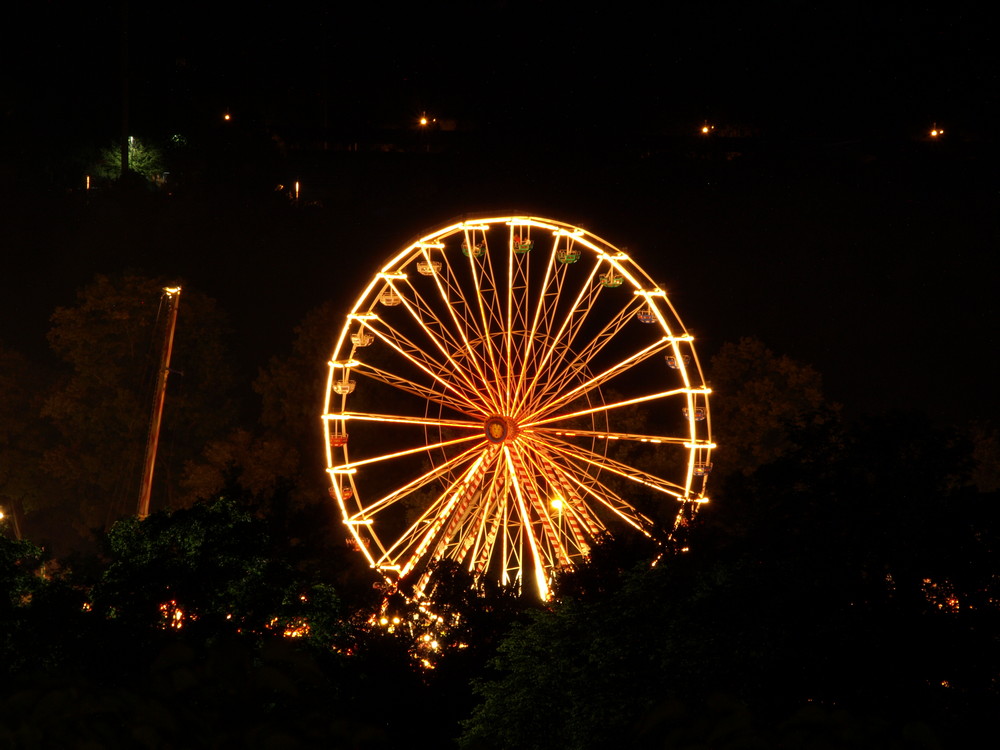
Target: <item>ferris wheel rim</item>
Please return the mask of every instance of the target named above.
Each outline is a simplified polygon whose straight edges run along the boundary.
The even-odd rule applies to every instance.
[[[684,507],[707,502],[704,492],[712,447],[706,386],[691,338],[665,293],[623,250],[590,232],[563,222],[527,215],[496,215],[464,219],[427,233],[394,254],[372,278],[348,312],[331,356],[323,418],[331,491],[351,536],[372,565],[389,577],[406,578],[419,568],[439,535],[448,534],[474,499],[484,509],[502,494],[522,519],[530,519],[551,551],[539,553],[533,528],[518,538],[522,552],[500,562],[504,578],[515,569],[520,582],[531,571],[541,592],[552,567],[571,565],[589,548],[584,537],[595,535],[600,521],[585,515],[581,496],[640,530],[649,520],[588,473],[596,467],[674,498]],[[437,405],[438,419],[423,418],[424,446],[351,462],[347,442],[346,423],[376,419],[346,408],[356,372]],[[545,274],[563,274],[587,252],[593,266],[566,321],[548,321],[545,336],[533,336],[542,315],[555,313],[557,306],[544,307],[546,276],[530,327],[526,310],[517,310],[525,325],[512,334],[515,261],[532,251],[531,230],[555,237]],[[463,298],[466,318],[435,309],[429,341],[438,354],[424,352],[399,331],[390,334],[378,327],[380,305],[405,307],[412,319],[424,324],[432,308],[407,279],[407,267],[432,277],[439,295],[461,294],[457,287],[446,292],[443,285],[467,282],[453,270],[452,261],[467,264],[478,306]],[[649,435],[619,430],[570,428],[559,423],[598,414],[674,397],[685,402],[686,435]],[[678,445],[688,452],[686,475],[680,483],[660,481],[656,476],[588,454],[570,441],[582,437],[607,447],[614,440]],[[587,397],[640,362],[663,353],[680,378],[681,386],[611,403],[563,414],[560,410],[579,396]],[[444,463],[366,505],[358,497],[356,472],[363,467],[440,449]],[[575,367],[587,367],[640,309],[646,310],[663,335],[592,377],[581,380]],[[383,543],[374,530],[374,517],[394,503],[436,481],[445,488],[401,536]],[[591,304],[610,283],[631,289],[634,300],[580,352],[572,346],[585,317],[578,306]],[[360,333],[389,346],[428,381],[411,387],[355,357],[360,347],[351,337]],[[485,233],[497,226],[510,227],[506,244],[508,264],[507,319],[499,311],[500,286],[492,271],[477,270],[477,263],[492,264]],[[531,351],[535,339],[559,341],[575,326],[565,345],[544,341],[530,377],[494,361],[512,350],[514,337]],[[482,517],[473,546],[482,543],[486,566],[469,564],[477,576],[495,562],[489,549],[499,534],[509,533],[497,516],[488,522]],[[566,490],[579,499],[573,502],[558,501],[568,530],[556,531],[535,485]],[[418,424],[412,416],[383,414],[378,417],[399,427]],[[426,431],[436,428],[441,438],[448,429],[464,436],[429,444]],[[561,237],[581,252],[556,259]],[[456,234],[462,238],[461,253],[444,250]],[[463,371],[452,355],[460,350],[470,367]],[[438,355],[455,371],[445,378]],[[533,570],[524,571],[528,555],[534,560]],[[561,280],[553,298],[558,302],[563,289]],[[497,330],[492,327],[500,319],[509,324]],[[483,238],[484,251],[477,245],[477,231]],[[375,539],[377,552],[364,548]],[[337,372],[349,374],[343,386]],[[343,433],[343,445],[331,445]],[[352,497],[358,510],[348,509]]]

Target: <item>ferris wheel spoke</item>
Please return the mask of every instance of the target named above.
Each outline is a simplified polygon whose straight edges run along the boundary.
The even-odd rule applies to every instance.
[[[496,471],[493,476],[489,487],[488,504],[484,506],[484,512],[472,546],[470,564],[475,574],[481,575],[490,567],[496,553],[498,536],[499,540],[503,584],[507,584],[507,548],[506,540],[509,512],[509,487],[506,472]]]
[[[491,535],[491,521],[498,513],[501,496],[497,489],[502,485],[502,473],[494,470],[488,480],[479,509],[475,519],[470,521],[469,529],[453,558],[461,563],[471,551],[469,569],[473,570],[477,563],[480,546],[484,544],[491,545],[495,535]]]
[[[654,522],[636,509],[616,492],[587,471],[586,464],[591,463],[586,457],[559,456],[558,450],[552,452],[560,458],[550,457],[565,483],[570,489],[570,493],[576,500],[576,504],[571,504],[571,508],[580,508],[580,520],[589,523],[591,532],[594,536],[606,527],[598,515],[591,510],[583,498],[588,498],[591,504],[598,508],[602,508],[630,526],[648,536]],[[573,470],[564,469],[559,463],[560,459],[570,466]]]
[[[452,472],[458,470],[466,463],[475,459],[482,451],[479,446],[473,446],[427,471],[398,488],[375,501],[364,505],[360,511],[352,515],[347,519],[347,523],[364,524],[370,523],[375,515],[385,510],[397,502],[435,481],[446,477]],[[339,467],[335,467],[329,470],[333,473],[340,473]]]
[[[383,318],[377,318],[378,326],[368,320],[366,328],[371,331],[382,341],[387,344],[408,361],[431,375],[438,375],[461,369],[460,365],[448,354],[444,354],[444,361],[438,360],[388,321]],[[475,388],[469,377],[463,378],[471,392],[475,392]]]
[[[559,360],[556,366],[549,368],[549,373],[543,381],[540,377],[531,406],[535,409],[569,384],[579,379],[594,359],[620,332],[633,318],[639,303],[633,298],[627,301],[609,321],[584,347],[579,353],[574,355],[567,361],[565,354]]]
[[[557,333],[553,336],[549,356],[556,358],[542,361],[539,369],[544,370],[548,364],[550,369],[558,368],[566,352],[572,351],[572,346],[582,326],[587,319],[603,287],[599,284],[595,284],[594,280],[601,265],[598,261],[592,265],[589,273],[582,285],[569,310],[561,316],[563,321]]]
[[[502,293],[510,287],[503,287],[499,284],[494,266],[494,253],[486,242],[487,249],[478,268],[476,269],[479,281],[479,297],[482,304],[485,330],[491,333],[491,337],[505,330],[504,299],[509,296]],[[505,257],[509,255],[510,239],[502,244],[507,252],[503,253]],[[494,350],[496,354],[500,355],[500,346],[495,346]]]
[[[502,331],[502,318],[498,318],[494,307],[498,297],[498,293],[492,271],[492,264],[485,232],[480,231],[484,251],[481,259],[477,259],[475,252],[470,252],[468,256],[468,264],[475,291],[475,301],[478,311],[483,333],[482,347],[486,354],[485,364],[489,366],[492,376],[487,378],[487,382],[498,383],[504,381],[497,359],[498,354],[492,333]],[[466,241],[471,249],[476,244],[476,229],[465,230]],[[503,408],[500,403],[495,403],[497,409]]]
[[[559,543],[555,546],[563,552],[561,566],[570,564],[571,557],[586,554],[589,550],[590,546],[585,537],[584,528],[592,533],[596,533],[592,520],[585,516],[586,511],[578,496],[566,482],[562,471],[551,457],[544,452],[532,441],[525,445],[522,451],[525,461],[532,465],[534,476],[542,478],[548,486],[551,496],[546,507],[544,501],[539,512],[549,517],[549,525]],[[572,547],[572,551],[567,555],[567,547]]]
[[[540,314],[536,316],[536,322],[541,325],[532,329],[538,332],[544,334],[547,340],[558,340],[563,337],[558,333],[553,334],[554,325],[559,321],[559,330],[573,327],[580,304],[580,298],[596,291],[590,288],[593,274],[589,274],[581,286],[578,294],[567,310],[560,309],[565,305],[566,298],[564,292],[571,267],[575,266],[581,256],[581,247],[577,246],[581,238],[578,233],[558,230],[553,233],[553,244],[548,260],[548,265],[553,271],[547,278],[545,287],[539,301],[541,305]]]
[[[407,292],[401,295],[401,301],[411,315],[425,331],[436,347],[440,349],[443,342],[455,349],[461,349],[462,341],[440,316],[435,304],[427,300],[408,275],[406,280]],[[431,271],[435,277],[439,276],[440,271]],[[429,257],[425,256],[425,262],[430,263]],[[435,281],[440,282],[436,277]],[[437,289],[437,283],[434,288]]]
[[[637,510],[614,491],[598,480],[592,480],[588,483],[571,480],[577,482],[580,492],[587,496],[596,507],[603,508],[613,516],[647,537],[652,536],[651,529],[655,528],[655,522]],[[606,528],[605,524],[601,524],[602,528]]]
[[[558,367],[552,367],[544,380],[537,389],[538,395],[535,402],[544,400],[552,393],[557,393],[569,383],[579,378],[580,374],[587,371],[590,364],[601,352],[625,327],[632,320],[639,305],[634,299],[629,299],[591,340],[578,352],[569,357],[566,352],[558,361]]]
[[[467,404],[466,408],[475,411],[482,411],[485,405],[482,398],[483,394],[474,390],[468,390],[458,387],[453,378],[447,377],[450,373],[449,369],[439,362],[428,357],[406,337],[386,324],[384,331],[369,324],[365,326],[369,330],[412,365],[420,370],[430,377],[443,388]],[[453,360],[449,360],[457,370],[460,366]]]
[[[553,451],[571,460],[592,466],[599,469],[608,471],[630,481],[650,488],[667,495],[680,499],[688,497],[690,493],[688,488],[627,465],[603,455],[594,453],[588,450],[557,439],[551,439],[546,441]]]
[[[563,438],[572,438],[576,437],[609,441],[616,441],[637,442],[655,444],[670,444],[691,447],[692,443],[690,437],[681,437],[630,433],[597,431],[582,429],[563,429],[548,427],[534,428],[536,432]],[[696,447],[710,447],[715,445],[703,440],[694,442]]]
[[[507,230],[503,256],[506,261],[506,271],[504,277],[497,274],[498,266],[503,272],[503,263],[494,264],[494,254],[487,254],[484,259],[484,279],[488,279],[493,293],[481,295],[486,311],[487,323],[490,329],[490,351],[494,352],[491,362],[495,363],[498,400],[504,413],[509,413],[513,410],[515,379],[525,368],[524,351],[527,337],[525,333],[527,322],[526,306],[528,299],[530,264],[518,260],[528,251],[520,249],[520,242],[530,242],[530,234],[520,234],[525,228],[511,224]],[[515,240],[519,246],[515,250]]]
[[[554,326],[559,319],[558,310],[558,304],[562,296],[562,291],[569,265],[556,263],[556,258],[560,243],[560,236],[554,236],[548,259],[544,281],[538,293],[532,325],[529,331],[529,336],[538,340],[544,340],[550,337]]]
[[[607,528],[600,517],[590,509],[584,498],[588,498],[592,503],[604,508],[616,517],[648,536],[647,528],[653,523],[642,514],[636,511],[616,493],[583,471],[566,469],[555,457],[547,456],[546,460],[549,465],[549,472],[557,477],[568,502],[569,513],[577,519],[578,523],[586,526],[592,539]],[[597,491],[594,487],[601,487],[601,492]],[[579,477],[587,477],[585,482]]]
[[[608,321],[580,350],[570,362],[566,362],[567,367],[571,367],[577,363],[589,364],[593,359],[606,345],[612,341],[625,326],[633,320],[636,312],[641,306],[641,301],[634,296],[627,299],[614,315],[610,317]]]
[[[447,524],[449,529],[453,529],[451,522],[456,511],[464,512],[481,486],[485,474],[491,462],[495,460],[499,452],[495,446],[490,446],[485,450],[481,451],[479,455],[457,480],[444,490],[387,552],[390,556],[396,549],[403,550],[408,559],[400,568],[400,576],[405,577],[423,557],[438,535]]]
[[[388,414],[384,413],[345,412],[322,415],[324,419],[335,421],[355,421],[386,422],[396,424],[409,424],[427,426],[462,428],[482,430],[482,422],[473,422],[465,420],[455,420],[427,417],[418,417]]]
[[[363,466],[391,460],[411,455],[462,444],[475,440],[482,440],[482,435],[473,435],[431,444],[422,444],[415,448],[402,450],[343,464],[337,467],[344,470],[355,469]]]
[[[553,275],[557,270],[554,265],[559,240],[557,235],[553,232],[554,236],[548,260],[544,267],[544,272],[535,303],[530,326],[525,326],[526,330],[521,357],[521,366],[514,393],[517,400],[522,399],[521,395],[525,385],[525,375],[528,363],[532,358],[536,342],[543,327],[551,324],[543,314],[546,307],[546,299],[551,296],[558,297],[556,292],[550,291],[550,287],[553,282]],[[526,287],[520,300],[526,314],[531,305],[530,290]]]
[[[469,320],[460,320],[453,305],[445,305],[455,330],[450,330],[441,318],[414,288],[414,295],[420,302],[413,314],[435,346],[449,361],[457,359],[469,362],[471,366],[458,371],[466,383],[475,390],[480,390],[483,383],[493,381],[500,382],[498,373],[488,373],[473,349],[467,333],[467,329],[479,332],[478,327],[469,326]],[[487,330],[503,330],[502,313],[488,307],[487,316]],[[484,256],[484,266],[490,271],[482,275],[483,280],[492,278],[491,256],[487,251]],[[488,289],[481,289],[477,296],[481,302],[487,297]],[[491,280],[490,285],[493,289],[492,296],[498,305],[499,296]],[[460,358],[451,352],[465,351],[465,356]],[[491,337],[480,334],[479,340],[486,342]],[[453,288],[465,300],[464,295],[459,287]],[[499,404],[494,403],[494,410],[501,411]],[[464,301],[462,307],[470,309],[468,302]],[[472,383],[471,378],[476,378],[477,383]]]
[[[517,530],[527,539],[536,583],[542,599],[548,599],[548,585],[546,572],[546,561],[543,557],[539,542],[534,529],[529,508],[532,504],[532,498],[526,495],[530,491],[528,484],[519,481],[518,470],[509,446],[505,445],[504,451],[516,503],[520,523]]]
[[[518,407],[523,408],[526,397],[536,389],[543,374],[548,372],[564,359],[581,327],[586,320],[602,288],[600,284],[594,284],[594,279],[600,266],[600,262],[593,264],[590,272],[573,301],[568,311],[558,313],[557,308],[566,272],[566,263],[556,277],[559,281],[559,290],[548,302],[553,306],[546,319],[560,318],[561,323],[556,332],[546,331],[548,343],[539,359],[530,361],[530,368],[534,374],[530,380],[525,379],[520,385],[521,399]]]
[[[484,329],[475,313],[481,302],[481,298],[477,290],[475,302],[470,302],[461,285],[454,282],[454,269],[445,255],[442,263],[447,271],[441,274],[435,274],[435,281],[449,316],[452,321],[455,333],[461,341],[460,349],[466,353],[463,359],[467,359],[478,376],[481,385],[500,382],[495,367],[491,373],[487,363],[478,353],[472,342],[481,342],[480,346],[485,349],[492,345],[489,329]],[[490,394],[490,400],[495,411],[501,411],[493,388]],[[474,257],[470,255],[469,262],[474,264]],[[490,391],[488,387],[484,390]]]
[[[475,373],[458,366],[451,352],[462,349],[461,343],[445,325],[435,311],[430,307],[412,284],[407,282],[407,291],[401,290],[390,276],[389,283],[399,298],[400,302],[420,328],[427,339],[449,365],[453,366],[453,371],[472,392],[478,391],[478,387],[474,381]]]
[[[559,533],[550,514],[552,511],[539,480],[543,476],[539,471],[538,463],[532,460],[531,453],[520,446],[515,445],[511,453],[516,457],[515,467],[520,467],[521,471],[517,478],[526,489],[526,493],[530,501],[530,508],[535,511],[542,533],[538,536],[547,544],[547,557],[551,558],[550,565],[566,566],[571,564],[571,558],[563,543],[563,535]]]
[[[594,375],[567,391],[559,393],[560,389],[568,385],[572,378],[582,371],[577,369],[573,374],[569,374],[562,378],[549,389],[543,392],[536,401],[538,410],[550,413],[579,397],[594,391],[618,376],[671,346],[671,339],[664,337]],[[528,412],[527,420],[532,419],[537,412]],[[550,396],[550,391],[559,394]]]
[[[567,262],[559,262],[560,253],[573,253],[573,238],[556,229],[553,233],[552,244],[548,254],[544,275],[535,304],[535,309],[530,328],[526,331],[524,351],[521,368],[514,392],[515,397],[514,410],[523,409],[523,403],[530,391],[528,372],[537,372],[539,367],[539,357],[544,357],[542,341],[553,341],[552,330],[556,321],[564,319],[559,309],[569,265]],[[530,378],[531,382],[537,381],[537,373],[534,378]]]
[[[456,282],[457,274],[447,255],[443,255],[442,260],[444,269],[442,273],[434,275],[434,279],[443,302],[453,322],[455,332],[460,336],[470,357],[475,353],[470,344],[470,340],[482,339],[485,335],[475,314],[476,306],[468,300],[466,293],[461,284]]]
[[[434,534],[438,530],[434,528],[437,515],[443,513],[446,499],[446,495],[442,494],[426,510],[415,523],[399,536],[393,544],[385,549],[381,557],[376,560],[376,566],[386,568],[393,567],[401,579],[412,571],[420,561],[424,550],[421,548],[427,534]]]
[[[434,564],[447,557],[459,563],[463,562],[470,549],[483,534],[485,520],[489,517],[491,504],[496,498],[496,454],[500,450],[495,446],[491,446],[494,455],[488,456],[485,463],[478,471],[462,494],[460,500],[450,514],[450,518],[441,532],[437,534],[432,549],[425,554],[426,561],[426,569],[415,587],[415,591],[422,593],[433,572]],[[474,568],[474,563],[470,563],[470,569]]]
[[[579,410],[574,412],[547,417],[524,423],[521,428],[526,429],[596,413],[611,411],[611,410],[649,401],[691,393],[693,389],[680,388],[619,401]]]
[[[352,367],[352,371],[371,379],[426,400],[460,413],[467,414],[471,411],[480,412],[480,405],[450,397],[442,392],[427,388],[408,379],[380,369],[363,362],[355,362]]]
[[[515,331],[522,332],[528,328],[528,308],[530,301],[530,263],[519,261],[518,256],[530,251],[533,244],[531,237],[531,226],[520,225],[510,222],[508,231],[507,250],[506,319],[502,329],[504,333],[504,353],[505,361],[504,376],[505,408],[509,411],[513,409],[512,391],[516,372],[520,374],[524,365],[525,336],[520,332],[515,346]],[[526,244],[528,251],[523,248],[522,242]]]

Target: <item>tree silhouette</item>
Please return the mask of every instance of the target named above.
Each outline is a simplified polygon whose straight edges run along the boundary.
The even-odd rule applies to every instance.
[[[128,168],[130,172],[140,175],[148,180],[161,175],[166,168],[164,156],[161,150],[155,146],[133,136],[128,138]],[[109,147],[101,149],[98,162],[94,166],[94,170],[99,177],[106,179],[117,179],[121,177],[121,144],[115,144]]]
[[[717,474],[724,474],[734,471],[750,474],[758,467],[780,457],[792,446],[791,436],[794,431],[814,422],[821,422],[840,410],[838,406],[826,402],[822,390],[822,379],[818,372],[783,355],[776,355],[758,339],[742,338],[738,343],[725,343],[711,360],[709,378],[713,392],[711,406],[713,438],[721,447],[713,457]]]
[[[42,465],[42,457],[52,435],[46,424],[37,418],[51,375],[22,355],[0,345],[0,424],[3,428],[0,432],[0,508],[11,517],[11,525],[20,520],[25,512],[35,512],[46,506],[54,494],[54,484]]]
[[[159,345],[163,332],[158,309],[165,281],[131,274],[112,277],[100,275],[78,293],[77,305],[55,310],[49,335],[50,345],[67,366],[46,399],[42,411],[55,428],[59,438],[46,453],[45,466],[63,484],[61,503],[75,504],[81,511],[75,521],[80,532],[105,526],[134,508],[152,401],[152,387],[159,364]],[[232,420],[235,409],[229,363],[223,343],[224,321],[213,300],[193,289],[184,290],[180,303],[172,369],[156,471],[153,507],[165,507],[180,501],[177,486],[181,467]]]
[[[928,747],[943,746],[944,736],[971,743],[1000,701],[993,679],[1000,655],[992,634],[998,614],[995,498],[977,493],[968,484],[970,446],[912,415],[888,415],[847,426],[829,418],[786,429],[781,455],[750,473],[733,472],[691,529],[690,552],[664,556],[654,568],[639,567],[622,574],[567,576],[569,594],[503,638],[489,677],[476,683],[481,701],[465,724],[463,747],[681,747],[722,744],[720,721],[734,733],[731,741],[799,747],[823,737],[840,737],[834,747],[905,747],[906,737],[921,737]]]
[[[291,354],[284,356],[273,356],[252,385],[261,400],[261,417],[255,430],[238,428],[209,444],[202,455],[187,466],[184,482],[188,498],[208,498],[222,491],[228,481],[245,491],[261,497],[272,495],[279,484],[290,490],[286,498],[300,504],[328,502],[328,482],[323,472],[322,435],[320,416],[327,371],[326,363],[335,329],[335,309],[333,303],[326,303],[309,313],[296,329]]]

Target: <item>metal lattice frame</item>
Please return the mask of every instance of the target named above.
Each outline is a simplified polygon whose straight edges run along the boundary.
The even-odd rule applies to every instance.
[[[703,503],[712,447],[707,389],[692,341],[666,295],[624,252],[591,233],[561,222],[525,216],[510,216],[455,223],[419,239],[391,258],[358,297],[341,330],[331,358],[323,418],[332,491],[355,546],[390,580],[409,580],[418,596],[426,590],[436,561],[451,558],[476,575],[532,584],[546,598],[553,570],[578,563],[597,534],[626,527],[660,539],[668,536]],[[662,454],[640,459],[654,468],[631,465],[637,450],[653,446]],[[637,510],[633,495],[657,499],[654,513]]]

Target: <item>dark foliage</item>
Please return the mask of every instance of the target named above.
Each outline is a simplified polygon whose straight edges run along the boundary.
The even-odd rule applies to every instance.
[[[295,470],[251,477],[252,452],[221,456],[222,497],[138,520],[122,520],[105,535],[102,555],[50,561],[36,545],[0,537],[0,746],[389,747],[410,743],[475,748],[855,748],[931,748],[969,745],[1000,706],[994,677],[1000,670],[1000,550],[998,496],[984,491],[982,447],[911,414],[891,414],[848,425],[832,410],[809,400],[769,427],[773,448],[749,471],[729,470],[716,478],[713,499],[687,530],[684,546],[668,550],[625,536],[600,540],[581,567],[558,575],[550,603],[533,602],[509,587],[474,582],[460,565],[438,563],[430,613],[397,594],[382,606],[385,594],[340,544],[331,506],[310,500]],[[267,391],[279,416],[297,371],[276,365]],[[379,612],[400,621],[391,629],[375,624]],[[732,426],[752,433],[752,417]]]
[[[515,629],[500,645],[493,676],[476,684],[481,702],[465,725],[463,746],[509,748],[694,747],[944,747],[961,737],[970,743],[1000,699],[992,682],[1000,663],[995,633],[999,610],[996,498],[976,493],[962,479],[968,474],[968,446],[911,415],[890,415],[848,428],[831,419],[794,428],[780,457],[750,474],[734,473],[691,534],[690,552],[665,557],[655,568],[622,566],[613,543],[593,554],[612,563],[565,577],[563,599]]]

